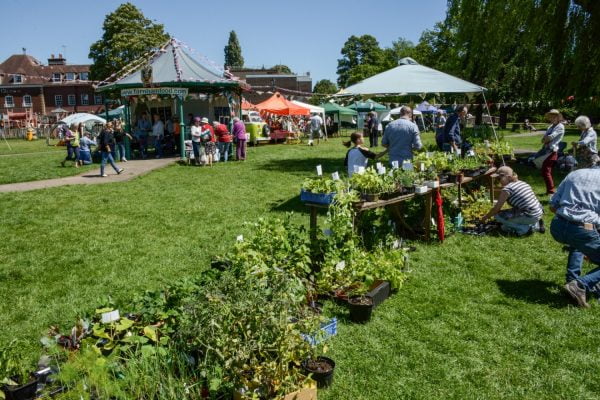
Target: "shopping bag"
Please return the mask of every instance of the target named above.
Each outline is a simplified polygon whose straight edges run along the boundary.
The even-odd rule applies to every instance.
[[[541,169],[544,162],[552,153],[553,152],[548,152],[541,155],[539,155],[533,159],[533,163],[534,163],[537,169]]]

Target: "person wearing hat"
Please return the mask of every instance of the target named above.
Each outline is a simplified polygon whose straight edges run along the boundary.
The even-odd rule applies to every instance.
[[[202,134],[201,117],[193,117],[193,124],[191,127],[192,149],[193,149],[194,159],[196,165],[200,165],[200,158],[203,151],[201,138]]]
[[[538,157],[543,154],[548,155],[541,165],[541,173],[546,185],[546,194],[552,194],[555,192],[555,188],[552,174],[552,170],[558,159],[558,154],[559,144],[564,137],[565,129],[563,123],[562,125],[563,118],[562,114],[556,109],[552,109],[545,114],[546,119],[551,123],[541,140],[543,147],[538,153]]]
[[[541,233],[545,232],[544,224],[542,219],[543,213],[543,208],[529,184],[519,180],[517,175],[509,166],[502,166],[497,171],[502,188],[502,190],[495,205],[482,219],[482,223],[493,217],[502,224],[502,229],[507,232],[514,233],[520,236],[536,230]],[[505,203],[507,203],[513,208],[500,211]]]
[[[580,307],[589,307],[586,297],[587,292],[600,293],[600,235],[598,231],[600,227],[600,158],[597,154],[588,152],[588,157],[579,163],[579,169],[568,174],[550,200],[550,210],[556,214],[550,226],[550,231],[554,239],[558,242],[569,246],[565,289],[569,295],[575,299]],[[581,272],[584,256],[598,266],[582,277]]]

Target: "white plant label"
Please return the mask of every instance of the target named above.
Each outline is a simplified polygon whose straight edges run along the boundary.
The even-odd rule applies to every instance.
[[[378,174],[381,175],[385,175],[386,171],[386,168],[382,166],[382,167],[378,169]]]
[[[397,238],[393,243],[393,249],[399,249],[401,247],[401,243]]]
[[[336,170],[336,172],[332,173],[332,179],[335,181],[339,181],[340,179],[339,174]]]
[[[322,176],[322,167],[321,165],[317,165],[316,168],[317,174],[318,176]]]
[[[423,172],[425,171],[425,165],[424,163],[420,163],[420,171]]]
[[[361,174],[365,173],[366,169],[365,171],[365,167],[361,166],[358,166],[358,168],[356,172],[356,173]]]
[[[397,160],[393,160],[391,164],[392,164],[392,168],[396,169],[399,168],[399,164]]]
[[[238,242],[242,242],[244,239],[243,235],[238,235],[236,238],[236,239]]]
[[[115,311],[105,312],[107,313],[102,313],[101,318],[101,322],[104,323],[109,323],[114,322],[119,320],[120,318],[119,310],[113,310]]]
[[[377,162],[376,165],[376,167],[379,171],[383,166],[381,162]]]
[[[343,260],[338,263],[337,263],[335,267],[336,271],[340,271],[344,270],[345,266],[345,261]]]

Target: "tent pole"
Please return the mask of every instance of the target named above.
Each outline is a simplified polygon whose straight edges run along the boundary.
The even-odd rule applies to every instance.
[[[181,160],[185,160],[185,124],[183,106],[183,97],[177,96],[177,102],[179,114],[180,134],[180,158]]]
[[[485,97],[484,91],[482,89],[481,93],[483,97],[484,103],[488,113],[489,118],[490,116],[492,131],[493,131],[496,142],[497,143],[499,143],[499,139],[492,120],[491,119],[491,113],[487,104],[487,101]],[[506,165],[504,159],[504,157],[502,157],[502,163],[504,167]]]

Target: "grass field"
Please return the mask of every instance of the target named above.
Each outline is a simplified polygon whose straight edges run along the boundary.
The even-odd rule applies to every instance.
[[[0,141],[0,184],[12,183],[57,178],[76,175],[93,168],[98,167],[98,165],[85,166],[78,168],[71,167],[72,162],[68,162],[66,167],[61,167],[60,162],[66,157],[66,147],[48,146],[44,140],[28,141],[12,139],[7,141],[10,146],[9,148],[4,141]]]
[[[443,245],[418,243],[411,259],[411,278],[399,292],[377,309],[371,322],[363,326],[341,323],[338,336],[331,341],[330,354],[337,364],[334,386],[319,393],[319,399],[594,399],[600,396],[597,337],[600,333],[600,306],[594,303],[590,310],[577,310],[561,292],[567,255],[548,233],[523,238],[452,235]],[[128,182],[100,185],[62,187],[30,192],[0,194],[0,319],[0,348],[15,337],[32,356],[38,354],[37,340],[49,325],[71,326],[78,315],[96,306],[100,297],[108,295],[119,301],[130,298],[132,292],[156,287],[205,268],[210,257],[227,251],[238,234],[247,232],[242,222],[292,211],[297,222],[308,224],[308,214],[298,198],[300,184],[320,163],[327,174],[341,169],[345,151],[338,138],[315,147],[278,145],[250,148],[248,162],[219,164],[211,168],[197,168],[174,165]],[[521,178],[532,184],[537,193],[545,191],[537,171],[518,169]],[[547,197],[541,197],[547,211]]]

